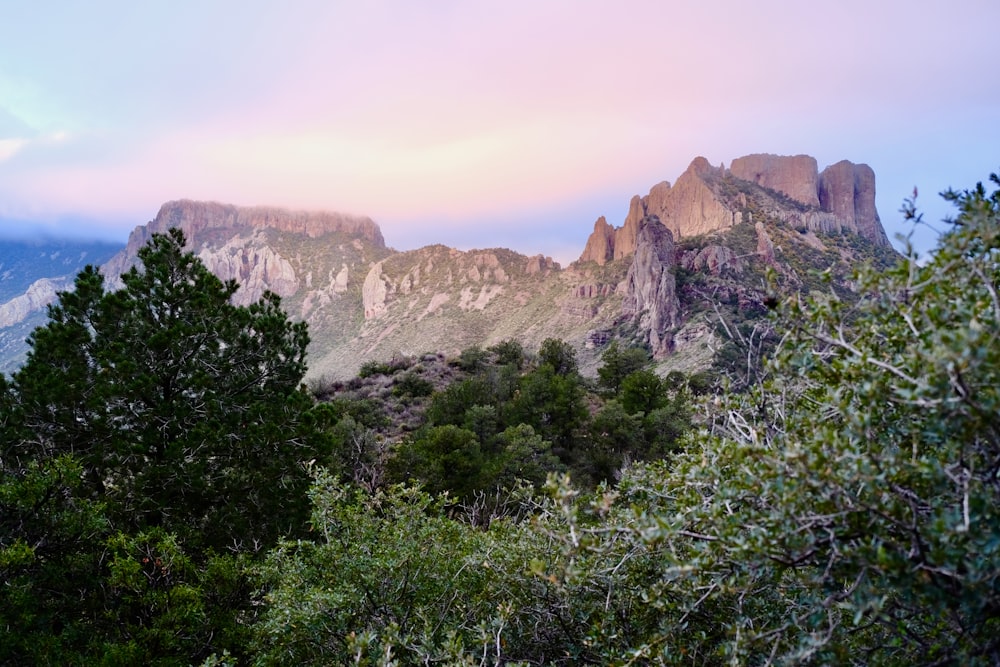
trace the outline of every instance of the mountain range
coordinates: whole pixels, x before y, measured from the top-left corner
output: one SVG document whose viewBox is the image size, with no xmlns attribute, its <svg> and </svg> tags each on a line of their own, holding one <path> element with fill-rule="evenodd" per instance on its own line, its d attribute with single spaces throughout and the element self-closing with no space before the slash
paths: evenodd
<svg viewBox="0 0 1000 667">
<path fill-rule="evenodd" d="M 721 354 L 735 327 L 761 321 L 772 290 L 834 289 L 850 294 L 850 271 L 863 261 L 890 262 L 896 260 L 875 207 L 875 174 L 867 165 L 841 161 L 820 171 L 813 157 L 755 154 L 715 167 L 699 156 L 674 183 L 659 182 L 644 196 L 634 196 L 621 227 L 599 217 L 578 260 L 565 267 L 542 255 L 526 256 L 504 248 L 461 251 L 439 244 L 402 252 L 388 247 L 377 224 L 368 217 L 181 200 L 165 203 L 151 222 L 134 228 L 124 249 L 95 244 L 88 248 L 63 246 L 55 260 L 26 262 L 13 243 L 0 243 L 0 371 L 11 372 L 24 360 L 27 332 L 45 321 L 45 307 L 85 263 L 100 264 L 109 286 L 119 285 L 119 276 L 136 262 L 137 252 L 152 235 L 177 226 L 185 232 L 190 249 L 219 277 L 241 283 L 235 301 L 250 304 L 266 290 L 279 294 L 290 317 L 310 323 L 310 377 L 338 379 L 353 376 L 364 362 L 434 352 L 449 354 L 514 338 L 530 350 L 549 337 L 561 338 L 575 347 L 583 370 L 593 372 L 605 346 L 614 340 L 647 348 L 661 369 L 704 370 Z M 39 248 L 39 260 L 57 252 Z M 818 274 L 826 270 L 833 279 L 824 282 Z"/>
</svg>

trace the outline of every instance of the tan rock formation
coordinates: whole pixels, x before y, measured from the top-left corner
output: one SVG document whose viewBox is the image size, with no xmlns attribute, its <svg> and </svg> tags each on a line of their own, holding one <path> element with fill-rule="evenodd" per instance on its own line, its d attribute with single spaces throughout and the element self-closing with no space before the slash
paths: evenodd
<svg viewBox="0 0 1000 667">
<path fill-rule="evenodd" d="M 529 275 L 546 274 L 552 271 L 558 271 L 560 267 L 559 263 L 555 262 L 552 258 L 540 254 L 528 258 L 525 268 L 525 273 Z M 603 262 L 598 263 L 603 264 Z"/>
<path fill-rule="evenodd" d="M 697 251 L 685 253 L 681 259 L 681 266 L 685 269 L 691 271 L 706 271 L 715 275 L 720 275 L 724 272 L 738 274 L 742 273 L 745 267 L 745 262 L 730 248 L 718 245 L 709 245 Z"/>
<path fill-rule="evenodd" d="M 670 231 L 655 218 L 649 217 L 642 222 L 632 263 L 627 275 L 622 303 L 622 316 L 637 322 L 639 330 L 644 333 L 655 357 L 662 357 L 671 351 L 672 341 L 669 331 L 677 325 L 680 309 L 673 272 L 674 260 L 674 244 Z"/>
<path fill-rule="evenodd" d="M 180 228 L 189 239 L 202 235 L 209 230 L 227 229 L 232 230 L 255 230 L 265 228 L 306 235 L 310 238 L 317 238 L 331 232 L 340 232 L 357 235 L 380 248 L 385 248 L 385 243 L 378 225 L 369 218 L 322 211 L 296 211 L 270 207 L 241 207 L 214 202 L 179 200 L 164 204 L 153 221 L 135 228 L 129 237 L 126 248 L 103 266 L 102 271 L 112 282 L 134 264 L 138 250 L 146 244 L 154 233 L 164 233 L 174 227 Z"/>
<path fill-rule="evenodd" d="M 652 187 L 647 195 L 643 199 L 643 203 L 647 214 L 657 216 L 662 222 L 665 220 L 668 209 L 671 184 L 667 181 L 662 181 Z"/>
<path fill-rule="evenodd" d="M 785 194 L 795 200 L 809 206 L 819 208 L 818 189 L 818 169 L 816 159 L 808 155 L 782 156 L 767 154 L 753 154 L 733 160 L 729 170 L 733 176 Z"/>
<path fill-rule="evenodd" d="M 642 224 L 645 214 L 642 199 L 636 194 L 631 200 L 628 213 L 622 228 L 616 230 L 614 235 L 613 258 L 620 259 L 632 255 L 635 250 L 637 236 Z"/>
<path fill-rule="evenodd" d="M 773 266 L 776 262 L 773 243 L 762 222 L 756 222 L 755 227 L 757 235 L 757 253 L 763 260 L 766 263 Z"/>
<path fill-rule="evenodd" d="M 663 193 L 657 210 L 650 210 L 650 214 L 655 214 L 677 239 L 709 233 L 716 230 L 730 228 L 734 223 L 734 213 L 722 204 L 705 181 L 705 177 L 717 174 L 718 170 L 702 157 L 695 159 L 669 190 Z"/>
<path fill-rule="evenodd" d="M 387 281 L 383 279 L 382 270 L 383 262 L 377 262 L 370 270 L 365 279 L 362 289 L 362 295 L 364 318 L 368 320 L 377 318 L 386 311 L 386 300 L 388 293 Z"/>
<path fill-rule="evenodd" d="M 826 168 L 819 176 L 818 193 L 820 204 L 823 210 L 831 213 L 862 236 L 879 245 L 890 246 L 889 241 L 881 224 L 875 205 L 875 176 L 873 171 L 867 164 L 857 164 L 844 160 Z"/>
</svg>

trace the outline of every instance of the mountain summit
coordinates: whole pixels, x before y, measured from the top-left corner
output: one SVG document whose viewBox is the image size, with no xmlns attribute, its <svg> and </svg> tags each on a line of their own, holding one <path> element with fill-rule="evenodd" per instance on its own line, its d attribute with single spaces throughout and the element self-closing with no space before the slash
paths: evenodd
<svg viewBox="0 0 1000 667">
<path fill-rule="evenodd" d="M 729 169 L 724 166 L 714 167 L 703 157 L 696 157 L 672 187 L 667 180 L 653 186 L 645 197 L 633 196 L 624 225 L 617 229 L 608 224 L 603 216 L 597 220 L 580 260 L 602 263 L 630 255 L 635 249 L 636 238 L 643 219 L 652 215 L 668 228 L 675 240 L 727 230 L 749 219 L 755 208 L 751 199 L 755 193 L 748 192 L 745 184 L 755 184 L 771 198 L 758 213 L 794 227 L 822 233 L 854 233 L 883 248 L 890 245 L 875 207 L 875 174 L 868 165 L 841 161 L 819 172 L 816 160 L 807 155 L 789 156 L 754 154 L 733 160 Z"/>
<path fill-rule="evenodd" d="M 565 269 L 543 255 L 527 256 L 505 249 L 459 251 L 440 244 L 399 253 L 387 247 L 377 223 L 366 217 L 183 200 L 165 203 L 154 220 L 132 231 L 126 247 L 101 267 L 111 287 L 136 261 L 138 250 L 155 234 L 177 226 L 185 232 L 189 247 L 219 278 L 239 281 L 238 303 L 252 303 L 268 290 L 280 295 L 289 314 L 310 324 L 310 374 L 349 378 L 366 361 L 436 352 L 449 354 L 514 338 L 531 350 L 548 337 L 561 338 L 576 347 L 584 371 L 595 369 L 604 346 L 613 340 L 646 347 L 665 368 L 704 368 L 724 353 L 726 322 L 749 322 L 765 313 L 765 272 L 772 271 L 781 289 L 806 291 L 819 286 L 813 271 L 832 270 L 834 289 L 850 292 L 849 271 L 861 260 L 893 261 L 894 256 L 874 205 L 875 179 L 870 167 L 841 161 L 819 172 L 813 157 L 759 154 L 734 159 L 728 169 L 697 157 L 673 185 L 665 181 L 653 186 L 647 195 L 633 197 L 621 228 L 599 217 L 578 261 Z M 18 302 L 45 307 L 38 294 Z"/>
</svg>

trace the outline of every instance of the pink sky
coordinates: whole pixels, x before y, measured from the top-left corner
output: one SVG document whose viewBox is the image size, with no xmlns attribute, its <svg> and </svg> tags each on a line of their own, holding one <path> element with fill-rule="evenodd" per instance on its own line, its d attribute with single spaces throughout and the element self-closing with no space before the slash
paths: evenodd
<svg viewBox="0 0 1000 667">
<path fill-rule="evenodd" d="M 620 225 L 630 197 L 663 180 L 674 180 L 697 154 L 717 164 L 751 152 L 815 155 L 821 168 L 843 158 L 872 165 L 878 177 L 879 209 L 890 236 L 904 230 L 895 211 L 916 184 L 930 220 L 948 213 L 933 194 L 947 186 L 969 187 L 1000 167 L 1000 92 L 993 71 L 1000 4 L 994 0 L 808 3 L 789 0 L 695 2 L 518 2 L 325 2 L 64 2 L 57 13 L 42 3 L 8 3 L 0 18 L 0 226 L 19 229 L 75 227 L 124 241 L 129 229 L 152 218 L 163 201 L 180 198 L 338 210 L 369 215 L 380 224 L 389 244 L 401 249 L 437 242 L 464 247 L 505 245 L 526 253 L 544 252 L 564 261 L 575 258 L 599 214 Z"/>
</svg>

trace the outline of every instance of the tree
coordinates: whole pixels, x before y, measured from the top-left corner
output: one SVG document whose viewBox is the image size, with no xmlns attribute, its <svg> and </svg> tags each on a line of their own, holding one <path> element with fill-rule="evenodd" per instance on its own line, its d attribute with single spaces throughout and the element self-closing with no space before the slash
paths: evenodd
<svg viewBox="0 0 1000 667">
<path fill-rule="evenodd" d="M 745 395 L 731 396 L 712 426 L 711 436 L 702 438 L 668 471 L 637 471 L 629 486 L 646 488 L 664 507 L 636 516 L 635 539 L 649 548 L 663 542 L 685 550 L 686 585 L 705 592 L 706 603 L 727 592 L 743 602 L 720 620 L 729 635 L 725 650 L 735 661 L 833 664 L 997 664 L 1000 659 L 1000 342 L 1000 189 L 989 194 L 981 184 L 970 191 L 945 193 L 960 212 L 926 263 L 912 252 L 893 269 L 862 271 L 856 282 L 862 299 L 849 302 L 832 293 L 810 299 L 791 298 L 783 308 L 779 328 L 787 333 L 766 378 Z M 909 218 L 920 221 L 910 202 L 904 209 Z"/>
<path fill-rule="evenodd" d="M 623 349 L 619 347 L 618 341 L 614 341 L 604 352 L 601 357 L 604 364 L 598 369 L 598 380 L 600 385 L 606 388 L 613 394 L 618 394 L 624 379 L 631 374 L 644 368 L 649 362 L 650 358 L 649 354 L 645 349 L 634 347 Z"/>
<path fill-rule="evenodd" d="M 622 379 L 620 389 L 622 406 L 630 414 L 642 413 L 647 415 L 655 410 L 663 407 L 668 403 L 669 399 L 665 382 L 650 370 L 639 370 L 631 373 Z"/>
<path fill-rule="evenodd" d="M 178 229 L 154 237 L 139 253 L 142 269 L 134 268 L 122 276 L 122 290 L 105 292 L 101 275 L 90 266 L 77 277 L 75 291 L 60 294 L 58 303 L 50 307 L 50 323 L 31 334 L 28 361 L 13 377 L 15 428 L 4 446 L 24 459 L 72 452 L 81 461 L 89 493 L 107 500 L 116 519 L 139 529 L 157 525 L 213 547 L 231 546 L 234 539 L 269 542 L 304 523 L 308 509 L 302 497 L 309 481 L 299 463 L 323 455 L 323 443 L 309 428 L 310 399 L 299 385 L 305 371 L 306 327 L 289 322 L 276 295 L 269 294 L 246 308 L 230 303 L 238 285 L 217 280 L 185 246 L 185 239 Z"/>
<path fill-rule="evenodd" d="M 556 374 L 562 376 L 572 376 L 578 374 L 578 366 L 575 351 L 571 345 L 559 339 L 550 338 L 543 341 L 538 352 L 539 365 L 549 365 Z"/>
<path fill-rule="evenodd" d="M 310 398 L 301 385 L 308 339 L 305 324 L 291 324 L 272 293 L 246 308 L 230 303 L 237 284 L 217 280 L 185 246 L 183 234 L 175 230 L 156 236 L 138 254 L 142 266 L 124 274 L 122 290 L 107 292 L 102 275 L 90 266 L 78 275 L 74 291 L 61 293 L 49 310 L 49 323 L 33 332 L 27 364 L 0 385 L 0 550 L 0 623 L 15 642 L 0 641 L 0 662 L 83 664 L 192 664 L 224 645 L 242 654 L 248 621 L 253 617 L 248 559 L 286 535 L 301 535 L 307 527 L 309 478 L 304 462 L 329 456 L 328 440 L 317 432 Z"/>
<path fill-rule="evenodd" d="M 511 402 L 509 425 L 528 424 L 545 439 L 550 441 L 560 459 L 567 463 L 574 448 L 577 431 L 585 426 L 588 414 L 584 401 L 584 395 L 579 375 L 574 372 L 567 374 L 559 374 L 552 365 L 546 363 L 521 377 L 518 392 Z"/>
</svg>

